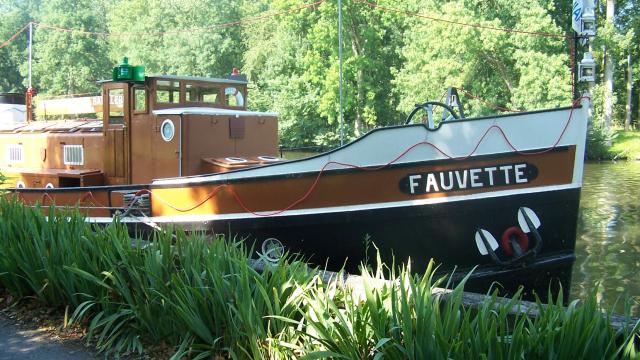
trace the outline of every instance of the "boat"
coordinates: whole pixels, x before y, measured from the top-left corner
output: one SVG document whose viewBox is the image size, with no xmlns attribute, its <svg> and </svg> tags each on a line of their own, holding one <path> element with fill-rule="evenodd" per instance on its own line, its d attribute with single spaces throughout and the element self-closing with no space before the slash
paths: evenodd
<svg viewBox="0 0 640 360">
<path fill-rule="evenodd" d="M 375 129 L 342 147 L 304 159 L 285 161 L 277 156 L 277 114 L 246 110 L 247 81 L 235 72 L 229 79 L 159 76 L 118 79 L 114 68 L 114 80 L 102 82 L 102 120 L 20 123 L 0 129 L 0 173 L 14 177 L 9 195 L 30 206 L 76 207 L 91 223 L 108 224 L 116 218 L 132 227 L 170 229 L 177 226 L 227 235 L 254 243 L 265 258 L 276 262 L 284 252 L 300 253 L 310 262 L 332 270 L 356 271 L 362 262 L 376 260 L 376 250 L 385 264 L 408 264 L 413 272 L 424 271 L 432 258 L 439 265 L 439 271 L 461 276 L 473 271 L 467 289 L 485 291 L 496 281 L 511 293 L 524 285 L 525 293 L 546 296 L 551 282 L 554 291 L 568 293 L 575 253 L 576 228 L 582 179 L 589 100 L 585 95 L 567 107 L 473 118 L 464 117 L 454 95 L 443 102 L 418 103 L 405 124 Z M 442 120 L 434 115 L 438 109 L 443 115 Z"/>
</svg>

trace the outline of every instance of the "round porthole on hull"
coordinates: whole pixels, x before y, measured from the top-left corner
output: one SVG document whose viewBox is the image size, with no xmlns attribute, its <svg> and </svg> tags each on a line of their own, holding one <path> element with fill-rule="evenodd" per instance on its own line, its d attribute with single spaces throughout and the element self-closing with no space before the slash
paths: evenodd
<svg viewBox="0 0 640 360">
<path fill-rule="evenodd" d="M 54 185 L 53 184 L 49 182 L 49 184 L 48 182 L 45 186 L 46 189 L 53 189 L 54 187 Z"/>
<path fill-rule="evenodd" d="M 172 140 L 175 134 L 175 127 L 173 121 L 169 119 L 165 119 L 162 123 L 160 129 L 161 136 L 164 141 L 168 142 Z"/>
<path fill-rule="evenodd" d="M 22 189 L 26 188 L 26 184 L 22 181 L 17 181 L 16 184 L 16 188 L 18 189 Z"/>
</svg>

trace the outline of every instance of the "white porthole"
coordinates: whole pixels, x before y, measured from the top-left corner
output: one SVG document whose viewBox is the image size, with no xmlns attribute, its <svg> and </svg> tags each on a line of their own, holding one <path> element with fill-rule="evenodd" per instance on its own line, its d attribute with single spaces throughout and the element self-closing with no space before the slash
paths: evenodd
<svg viewBox="0 0 640 360">
<path fill-rule="evenodd" d="M 227 157 L 224 159 L 230 163 L 242 163 L 247 162 L 247 160 L 243 158 L 237 157 Z"/>
<path fill-rule="evenodd" d="M 18 189 L 22 189 L 26 188 L 26 184 L 22 181 L 17 181 L 16 184 L 16 188 Z"/>
<path fill-rule="evenodd" d="M 54 187 L 54 185 L 53 184 L 49 182 L 49 184 L 48 182 L 45 186 L 46 189 L 53 189 Z"/>
<path fill-rule="evenodd" d="M 161 135 L 163 140 L 167 142 L 171 141 L 173 138 L 175 134 L 175 127 L 173 121 L 169 119 L 165 119 L 162 123 L 160 129 Z"/>
<path fill-rule="evenodd" d="M 263 155 L 264 156 L 258 156 L 258 159 L 264 161 L 270 161 L 268 162 L 275 161 L 279 161 L 279 158 L 276 157 Z"/>
</svg>

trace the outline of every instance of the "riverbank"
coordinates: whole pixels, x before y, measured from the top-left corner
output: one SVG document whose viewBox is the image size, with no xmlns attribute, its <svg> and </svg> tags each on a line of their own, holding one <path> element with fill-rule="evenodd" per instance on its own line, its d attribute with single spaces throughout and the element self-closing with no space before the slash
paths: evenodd
<svg viewBox="0 0 640 360">
<path fill-rule="evenodd" d="M 125 227 L 116 222 L 104 229 L 93 228 L 75 213 L 54 215 L 46 219 L 39 210 L 4 201 L 0 201 L 0 272 L 0 285 L 16 302 L 31 298 L 41 307 L 64 313 L 64 323 L 82 327 L 85 336 L 98 350 L 113 356 L 129 353 L 145 354 L 152 347 L 162 346 L 177 358 L 307 358 L 454 358 L 599 358 L 624 357 L 638 352 L 638 328 L 616 331 L 599 306 L 595 293 L 564 308 L 562 298 L 545 306 L 536 303 L 540 316 L 513 315 L 511 309 L 521 299 L 517 296 L 505 304 L 492 297 L 472 309 L 463 306 L 464 282 L 458 286 L 444 299 L 433 291 L 444 282 L 433 277 L 433 267 L 423 274 L 413 274 L 399 268 L 382 287 L 383 270 L 365 270 L 362 274 L 362 292 L 326 281 L 299 259 L 287 256 L 276 264 L 257 271 L 249 260 L 257 254 L 244 243 L 197 235 L 156 233 L 152 242 L 132 241 Z"/>
<path fill-rule="evenodd" d="M 640 131 L 625 131 L 620 129 L 614 130 L 609 134 L 597 128 L 589 128 L 587 144 L 587 160 L 595 161 L 606 160 L 640 160 Z M 608 147 L 607 144 L 610 140 L 612 146 Z"/>
<path fill-rule="evenodd" d="M 616 137 L 614 138 L 612 146 L 609 152 L 614 160 L 615 159 L 640 160 L 640 131 L 626 131 L 620 130 L 616 132 Z"/>
</svg>

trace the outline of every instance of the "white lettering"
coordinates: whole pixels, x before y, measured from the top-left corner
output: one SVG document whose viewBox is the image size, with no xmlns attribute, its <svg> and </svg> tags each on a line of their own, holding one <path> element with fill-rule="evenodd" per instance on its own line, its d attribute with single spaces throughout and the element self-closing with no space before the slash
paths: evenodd
<svg viewBox="0 0 640 360">
<path fill-rule="evenodd" d="M 458 184 L 460 189 L 466 188 L 467 186 L 467 172 L 465 169 L 463 172 L 463 177 L 461 180 L 460 175 L 460 171 L 456 171 L 456 176 Z"/>
<path fill-rule="evenodd" d="M 437 184 L 437 181 L 434 174 L 433 173 L 429 173 L 427 176 L 426 192 L 430 192 L 430 188 L 433 187 L 434 191 L 439 191 Z"/>
<path fill-rule="evenodd" d="M 474 187 L 479 187 L 483 186 L 483 183 L 479 181 L 479 177 L 478 173 L 482 170 L 480 169 L 472 169 L 470 170 L 471 180 L 471 186 Z"/>
<path fill-rule="evenodd" d="M 410 175 L 409 178 L 410 193 L 413 194 L 415 193 L 415 189 L 418 185 L 417 180 L 418 180 L 423 176 L 419 175 Z"/>
<path fill-rule="evenodd" d="M 445 172 L 441 172 L 440 174 L 440 178 L 441 188 L 446 191 L 450 190 L 452 189 L 454 185 L 453 178 L 453 174 L 450 170 L 448 173 L 449 177 L 449 184 L 445 186 L 444 173 Z"/>
<path fill-rule="evenodd" d="M 526 164 L 517 164 L 519 165 L 515 165 L 515 179 L 516 183 L 525 183 L 529 180 L 524 176 L 524 169 L 526 168 Z"/>
<path fill-rule="evenodd" d="M 501 166 L 498 168 L 504 172 L 505 180 L 505 184 L 510 184 L 509 174 L 509 170 L 513 168 L 513 166 L 511 165 L 504 165 L 506 166 Z"/>
<path fill-rule="evenodd" d="M 497 170 L 497 168 L 495 167 L 488 167 L 483 169 L 489 174 L 489 185 L 492 186 L 494 185 L 493 174 L 493 172 Z"/>
</svg>

